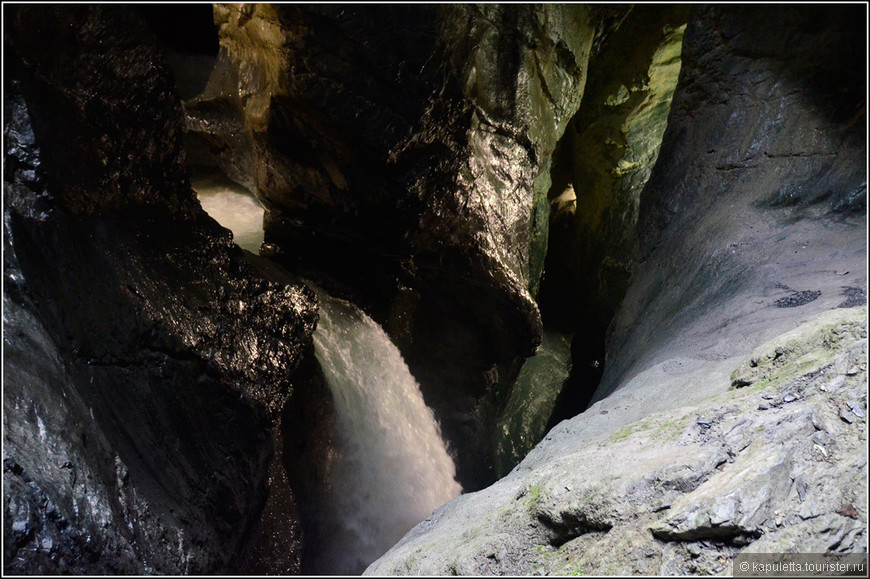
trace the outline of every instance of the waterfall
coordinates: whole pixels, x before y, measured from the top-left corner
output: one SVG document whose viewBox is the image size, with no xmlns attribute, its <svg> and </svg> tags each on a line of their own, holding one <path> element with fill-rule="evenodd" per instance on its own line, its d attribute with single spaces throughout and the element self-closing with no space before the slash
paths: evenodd
<svg viewBox="0 0 870 579">
<path fill-rule="evenodd" d="M 321 317 L 314 335 L 315 352 L 334 402 L 337 445 L 327 479 L 321 482 L 321 498 L 316 506 L 318 523 L 323 531 L 318 534 L 316 560 L 308 564 L 319 573 L 334 575 L 360 574 L 372 562 L 394 545 L 402 536 L 439 506 L 460 494 L 462 489 L 455 479 L 455 466 L 447 452 L 432 410 L 425 405 L 420 389 L 398 350 L 380 326 L 351 303 L 332 297 L 310 283 L 317 294 Z M 231 230 L 238 245 L 257 254 L 263 239 L 263 208 L 246 190 L 222 178 L 212 176 L 191 181 L 204 210 L 223 226 Z"/>
<path fill-rule="evenodd" d="M 382 328 L 354 305 L 317 291 L 320 308 L 320 321 L 314 334 L 315 352 L 333 397 L 336 416 L 339 461 L 326 485 L 336 531 L 328 539 L 318 557 L 323 563 L 316 566 L 331 574 L 358 574 L 437 507 L 460 494 L 462 488 L 455 480 L 455 467 L 447 452 L 432 411 L 425 404 L 418 385 L 397 349 Z"/>
</svg>

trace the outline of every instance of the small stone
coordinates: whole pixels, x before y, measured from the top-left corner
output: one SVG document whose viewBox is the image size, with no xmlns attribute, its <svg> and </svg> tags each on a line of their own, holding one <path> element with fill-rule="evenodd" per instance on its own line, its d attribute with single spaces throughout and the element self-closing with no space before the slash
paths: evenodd
<svg viewBox="0 0 870 579">
<path fill-rule="evenodd" d="M 825 431 L 824 425 L 819 415 L 814 411 L 811 416 L 812 426 L 818 431 Z"/>
<path fill-rule="evenodd" d="M 865 412 L 864 414 L 863 410 L 859 407 L 856 406 L 851 409 L 853 413 L 854 414 L 858 417 L 860 418 L 864 418 L 865 416 Z"/>
<path fill-rule="evenodd" d="M 798 399 L 794 396 L 795 395 L 789 394 L 783 398 L 783 402 L 785 403 L 789 403 L 793 402 Z"/>
<path fill-rule="evenodd" d="M 17 521 L 13 522 L 12 528 L 14 532 L 23 532 L 27 530 L 27 522 L 25 521 Z"/>
<path fill-rule="evenodd" d="M 813 442 L 817 444 L 823 445 L 827 445 L 831 442 L 831 438 L 829 434 L 824 430 L 813 433 L 815 434 L 812 437 Z"/>
<path fill-rule="evenodd" d="M 816 502 L 812 498 L 808 498 L 807 502 L 802 504 L 798 513 L 798 517 L 803 520 L 807 520 L 819 517 L 822 513 L 822 510 Z"/>
<path fill-rule="evenodd" d="M 852 503 L 843 503 L 837 512 L 837 513 L 843 516 L 851 518 L 856 519 L 858 518 L 859 514 L 857 510 Z"/>
<path fill-rule="evenodd" d="M 711 427 L 712 423 L 709 421 L 705 419 L 702 418 L 697 421 L 697 424 L 702 427 L 700 428 L 706 429 Z"/>
<path fill-rule="evenodd" d="M 766 410 L 770 409 L 770 405 L 768 403 L 764 402 L 763 402 L 758 406 L 758 410 Z"/>
<path fill-rule="evenodd" d="M 773 395 L 769 394 L 764 394 L 763 393 L 762 398 L 766 400 L 771 400 L 773 399 Z"/>
<path fill-rule="evenodd" d="M 845 382 L 845 377 L 842 375 L 838 375 L 827 383 L 826 388 L 827 391 L 835 392 L 841 387 L 842 387 Z"/>
<path fill-rule="evenodd" d="M 825 449 L 825 448 L 817 444 L 813 446 L 815 450 L 816 450 L 826 458 L 828 457 L 828 453 Z"/>
<path fill-rule="evenodd" d="M 702 551 L 700 546 L 696 543 L 687 543 L 687 550 L 693 559 L 699 557 Z"/>
<path fill-rule="evenodd" d="M 857 366 L 852 366 L 847 370 L 846 374 L 849 376 L 853 376 L 857 374 L 859 370 Z"/>
<path fill-rule="evenodd" d="M 47 551 L 51 550 L 53 546 L 53 542 L 51 538 L 49 537 L 44 537 L 41 541 L 41 545 L 42 549 Z"/>
<path fill-rule="evenodd" d="M 736 516 L 737 506 L 734 501 L 728 499 L 728 501 L 721 503 L 715 507 L 710 515 L 710 521 L 712 525 L 717 526 L 721 525 L 730 521 Z"/>
<path fill-rule="evenodd" d="M 841 409 L 839 413 L 839 417 L 844 421 L 850 424 L 852 424 L 854 421 L 847 410 L 844 408 L 845 409 Z"/>
<path fill-rule="evenodd" d="M 806 496 L 809 489 L 809 484 L 802 480 L 798 480 L 796 484 L 796 488 L 800 502 L 804 502 Z"/>
</svg>

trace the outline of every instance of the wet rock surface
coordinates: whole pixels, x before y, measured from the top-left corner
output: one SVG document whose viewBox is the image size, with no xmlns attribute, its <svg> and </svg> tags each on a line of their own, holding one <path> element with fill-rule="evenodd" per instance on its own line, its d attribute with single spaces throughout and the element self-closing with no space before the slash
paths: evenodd
<svg viewBox="0 0 870 579">
<path fill-rule="evenodd" d="M 526 360 L 511 388 L 510 394 L 498 416 L 494 433 L 494 444 L 496 475 L 500 478 L 508 474 L 543 437 L 559 402 L 560 396 L 568 379 L 571 368 L 570 347 L 571 336 L 545 331 L 542 342 L 534 356 Z"/>
<path fill-rule="evenodd" d="M 8 67 L 5 86 L 4 259 L 4 570 L 17 573 L 203 573 L 227 570 L 266 503 L 274 421 L 292 390 L 289 378 L 302 357 L 316 321 L 314 298 L 306 289 L 267 282 L 246 265 L 230 236 L 200 209 L 186 179 L 181 142 L 181 109 L 163 60 L 137 16 L 121 7 L 45 7 L 29 6 L 6 11 Z M 293 545 L 298 569 L 299 544 Z"/>
<path fill-rule="evenodd" d="M 854 424 L 841 421 L 837 414 L 850 403 L 863 411 L 867 392 L 866 368 L 848 376 L 851 366 L 867 362 L 867 309 L 832 311 L 762 346 L 746 362 L 756 358 L 770 379 L 753 387 L 728 389 L 729 381 L 722 380 L 719 394 L 688 405 L 657 412 L 617 430 L 594 434 L 598 413 L 585 413 L 571 421 L 574 433 L 591 433 L 585 441 L 570 440 L 564 431 L 554 430 L 510 475 L 481 492 L 461 497 L 442 507 L 366 571 L 370 574 L 650 575 L 731 573 L 730 560 L 738 552 L 863 552 L 867 549 L 866 476 L 866 421 L 855 416 Z M 762 354 L 778 348 L 810 353 L 779 367 Z M 825 385 L 841 383 L 835 392 Z"/>
</svg>

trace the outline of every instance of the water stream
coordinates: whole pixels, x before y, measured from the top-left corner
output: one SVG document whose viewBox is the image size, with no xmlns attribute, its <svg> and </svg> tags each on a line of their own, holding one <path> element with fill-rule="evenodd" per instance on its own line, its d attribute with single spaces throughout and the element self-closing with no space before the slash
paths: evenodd
<svg viewBox="0 0 870 579">
<path fill-rule="evenodd" d="M 455 466 L 447 451 L 431 409 L 425 405 L 418 384 L 409 371 L 399 351 L 379 325 L 353 305 L 318 291 L 320 320 L 314 336 L 315 350 L 334 400 L 341 457 L 330 481 L 324 481 L 331 495 L 330 507 L 339 529 L 329 540 L 319 558 L 329 562 L 330 574 L 358 574 L 437 507 L 460 494 L 462 488 L 455 480 Z"/>
<path fill-rule="evenodd" d="M 191 179 L 191 186 L 195 191 L 203 209 L 220 224 L 233 232 L 234 242 L 242 248 L 258 255 L 264 237 L 263 226 L 264 208 L 254 196 L 245 188 L 225 178 L 215 175 L 210 175 Z"/>
</svg>

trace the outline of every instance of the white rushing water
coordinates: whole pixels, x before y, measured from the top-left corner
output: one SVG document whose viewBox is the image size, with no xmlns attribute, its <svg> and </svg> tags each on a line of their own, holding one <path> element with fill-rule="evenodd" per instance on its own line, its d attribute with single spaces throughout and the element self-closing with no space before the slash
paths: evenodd
<svg viewBox="0 0 870 579">
<path fill-rule="evenodd" d="M 418 385 L 396 347 L 379 325 L 352 304 L 317 291 L 321 317 L 314 335 L 315 351 L 334 399 L 340 458 L 330 481 L 324 481 L 330 493 L 330 504 L 339 530 L 331 535 L 318 558 L 324 561 L 318 567 L 329 567 L 329 574 L 357 574 L 396 543 L 407 531 L 430 515 L 434 509 L 461 493 L 461 487 L 455 480 L 455 466 L 447 452 L 432 411 L 425 404 Z"/>
<path fill-rule="evenodd" d="M 234 242 L 241 247 L 257 254 L 264 239 L 263 222 L 264 208 L 247 189 L 228 180 L 214 176 L 191 180 L 191 186 L 195 191 L 203 209 L 220 224 L 233 232 Z"/>
</svg>

